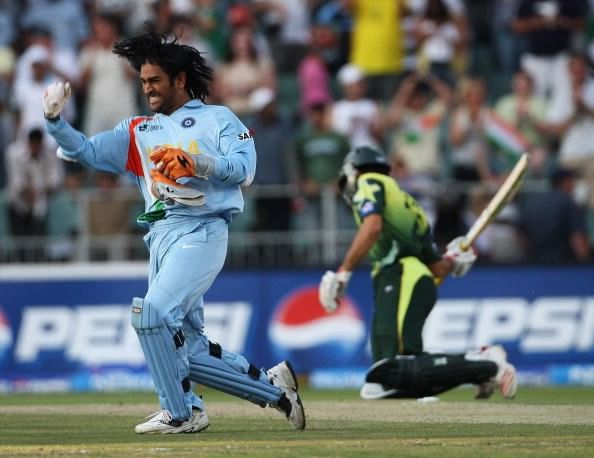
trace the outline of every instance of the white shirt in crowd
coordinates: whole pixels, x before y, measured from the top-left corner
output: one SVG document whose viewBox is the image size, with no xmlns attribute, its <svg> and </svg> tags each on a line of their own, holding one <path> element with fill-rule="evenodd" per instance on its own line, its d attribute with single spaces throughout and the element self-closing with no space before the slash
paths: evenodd
<svg viewBox="0 0 594 458">
<path fill-rule="evenodd" d="M 8 182 L 7 187 L 8 200 L 14 209 L 23 214 L 31 212 L 38 220 L 46 217 L 48 205 L 48 192 L 57 189 L 63 180 L 64 174 L 62 162 L 55 154 L 55 149 L 45 146 L 39 156 L 35 160 L 31 155 L 27 140 L 19 139 L 8 146 L 5 158 Z M 32 202 L 26 197 L 31 191 L 34 196 Z"/>
<path fill-rule="evenodd" d="M 376 123 L 379 117 L 379 109 L 376 103 L 370 99 L 363 98 L 358 100 L 338 100 L 333 106 L 331 114 L 331 124 L 334 129 L 348 138 L 353 148 L 366 145 L 379 147 L 377 140 L 373 137 L 373 130 L 372 126 Z"/>
</svg>

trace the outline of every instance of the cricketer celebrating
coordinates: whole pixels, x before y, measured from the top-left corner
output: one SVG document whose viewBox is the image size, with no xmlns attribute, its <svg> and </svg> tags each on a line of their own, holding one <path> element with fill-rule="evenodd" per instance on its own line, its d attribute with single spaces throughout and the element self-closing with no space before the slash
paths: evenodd
<svg viewBox="0 0 594 458">
<path fill-rule="evenodd" d="M 282 412 L 297 430 L 305 429 L 304 411 L 298 392 L 297 380 L 289 362 L 285 361 L 266 371 L 257 368 L 240 355 L 232 353 L 209 341 L 204 332 L 204 295 L 222 268 L 226 254 L 229 221 L 244 208 L 240 185 L 249 185 L 254 176 L 256 164 L 254 142 L 247 128 L 225 107 L 204 104 L 213 73 L 198 50 L 155 32 L 153 24 L 147 24 L 146 34 L 124 40 L 114 45 L 113 52 L 126 59 L 139 74 L 144 94 L 154 116 L 124 119 L 112 130 L 87 138 L 68 124 L 59 114 L 70 93 L 70 84 L 54 83 L 47 88 L 43 103 L 47 129 L 59 144 L 58 155 L 94 168 L 126 175 L 136 182 L 145 200 L 145 210 L 138 222 L 149 230 L 144 239 L 150 253 L 148 290 L 144 298 L 134 298 L 131 307 L 131 323 L 137 333 L 162 409 L 135 428 L 136 433 L 189 433 L 203 431 L 209 424 L 202 399 L 194 394 L 190 386 L 193 381 L 251 401 L 263 407 L 268 405 Z"/>
<path fill-rule="evenodd" d="M 437 394 L 465 383 L 478 384 L 477 398 L 489 398 L 497 386 L 504 398 L 513 398 L 517 387 L 515 368 L 506 361 L 506 354 L 501 346 L 493 346 L 464 355 L 428 354 L 423 352 L 422 331 L 425 322 L 437 299 L 436 281 L 450 274 L 458 278 L 466 274 L 476 259 L 474 252 L 460 248 L 463 237 L 457 237 L 448 244 L 446 253 L 442 256 L 437 251 L 425 213 L 412 196 L 400 189 L 396 181 L 389 176 L 390 167 L 383 152 L 364 146 L 351 151 L 345 158 L 340 176 L 339 185 L 343 196 L 352 209 L 359 228 L 343 261 L 337 272 L 327 271 L 322 278 L 319 289 L 320 302 L 329 314 L 336 309 L 345 291 L 353 269 L 367 253 L 373 262 L 372 273 L 375 305 L 371 330 L 371 347 L 374 364 L 368 372 L 361 394 L 364 399 L 424 397 Z"/>
</svg>

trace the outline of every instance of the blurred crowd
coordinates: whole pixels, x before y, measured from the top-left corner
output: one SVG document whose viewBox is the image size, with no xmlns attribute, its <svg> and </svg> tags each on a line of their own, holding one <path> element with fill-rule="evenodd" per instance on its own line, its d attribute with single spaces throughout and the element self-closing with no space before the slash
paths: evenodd
<svg viewBox="0 0 594 458">
<path fill-rule="evenodd" d="M 523 151 L 529 154 L 528 180 L 520 196 L 477 241 L 481 259 L 493 262 L 570 263 L 591 261 L 594 230 L 594 81 L 590 72 L 594 49 L 594 0 L 9 0 L 0 1 L 0 236 L 77 237 L 82 230 L 98 236 L 135 232 L 134 215 L 140 211 L 137 201 L 122 199 L 130 185 L 106 173 L 90 173 L 79 165 L 56 159 L 56 146 L 45 132 L 41 102 L 46 85 L 57 79 L 71 81 L 75 94 L 63 115 L 87 136 L 110 129 L 123 118 L 148 112 L 135 73 L 110 50 L 119 38 L 142 32 L 145 20 L 153 21 L 160 32 L 178 34 L 180 41 L 200 49 L 215 70 L 209 103 L 226 105 L 239 116 L 253 132 L 258 154 L 257 189 L 235 227 L 252 232 L 326 229 L 320 195 L 331 190 L 337 206 L 336 225 L 341 228 L 353 225 L 334 188 L 343 158 L 353 146 L 372 145 L 384 150 L 391 160 L 393 177 L 425 207 L 433 223 L 439 245 L 464 232 L 478 215 Z M 58 243 L 40 256 L 51 260 L 68 260 L 72 253 Z M 83 223 L 79 214 L 80 192 L 92 189 Z"/>
</svg>

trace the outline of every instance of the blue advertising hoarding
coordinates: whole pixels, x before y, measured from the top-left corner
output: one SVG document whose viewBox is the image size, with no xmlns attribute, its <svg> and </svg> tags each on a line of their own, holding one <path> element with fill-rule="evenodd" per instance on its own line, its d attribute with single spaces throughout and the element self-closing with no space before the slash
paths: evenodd
<svg viewBox="0 0 594 458">
<path fill-rule="evenodd" d="M 151 384 L 135 334 L 129 323 L 131 297 L 144 295 L 146 288 L 146 266 L 137 264 L 116 264 L 100 266 L 4 267 L 0 268 L 0 391 L 38 391 L 148 389 Z M 424 338 L 426 350 L 460 353 L 496 342 L 503 344 L 525 383 L 594 384 L 594 268 L 475 268 L 466 278 L 447 280 L 440 288 L 440 298 L 425 327 Z M 231 271 L 222 273 L 206 296 L 206 331 L 211 340 L 217 341 L 230 350 L 240 352 L 258 366 L 268 367 L 282 359 L 290 359 L 300 374 L 309 374 L 313 386 L 358 386 L 369 363 L 368 332 L 372 311 L 372 290 L 367 272 L 362 269 L 354 275 L 348 289 L 348 298 L 335 314 L 327 315 L 318 303 L 317 286 L 323 271 Z"/>
</svg>

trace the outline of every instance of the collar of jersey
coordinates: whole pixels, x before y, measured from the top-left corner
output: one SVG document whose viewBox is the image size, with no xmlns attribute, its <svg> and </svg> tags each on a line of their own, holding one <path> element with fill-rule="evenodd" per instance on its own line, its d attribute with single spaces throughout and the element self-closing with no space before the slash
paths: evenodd
<svg viewBox="0 0 594 458">
<path fill-rule="evenodd" d="M 199 108 L 205 104 L 200 100 L 198 99 L 193 99 L 184 104 L 183 107 L 188 108 Z"/>
</svg>

